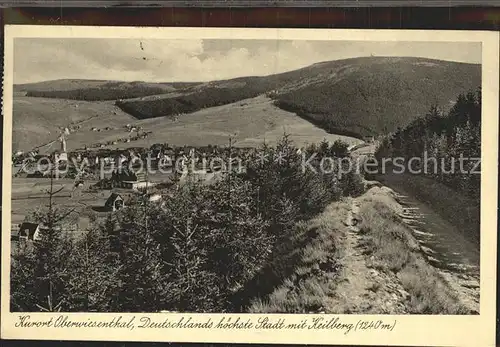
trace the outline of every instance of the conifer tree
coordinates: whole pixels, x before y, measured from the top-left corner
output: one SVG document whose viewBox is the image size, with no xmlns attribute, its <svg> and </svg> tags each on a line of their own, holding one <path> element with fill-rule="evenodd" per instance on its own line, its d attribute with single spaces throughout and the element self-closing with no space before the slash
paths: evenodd
<svg viewBox="0 0 500 347">
<path fill-rule="evenodd" d="M 84 232 L 81 238 L 76 240 L 70 261 L 70 265 L 71 273 L 68 280 L 68 290 L 71 294 L 71 299 L 68 306 L 69 311 L 100 312 L 110 312 L 112 307 L 112 303 L 119 294 L 118 287 L 119 283 L 117 275 L 120 268 L 120 264 L 117 258 L 117 254 L 112 252 L 110 236 L 106 234 L 98 227 L 94 227 Z"/>
<path fill-rule="evenodd" d="M 70 275 L 68 265 L 72 250 L 72 241 L 64 230 L 73 215 L 74 209 L 58 208 L 54 201 L 56 195 L 62 191 L 64 187 L 55 189 L 54 184 L 55 166 L 51 165 L 50 185 L 47 191 L 48 203 L 46 209 L 39 210 L 34 213 L 33 220 L 39 224 L 39 238 L 35 240 L 29 245 L 23 245 L 19 248 L 19 252 L 15 255 L 12 264 L 12 277 L 11 282 L 13 306 L 22 307 L 29 311 L 59 311 L 67 308 L 72 296 L 68 291 L 67 280 Z M 22 295 L 17 291 L 20 287 L 33 292 Z M 18 281 L 25 281 L 24 285 Z"/>
</svg>

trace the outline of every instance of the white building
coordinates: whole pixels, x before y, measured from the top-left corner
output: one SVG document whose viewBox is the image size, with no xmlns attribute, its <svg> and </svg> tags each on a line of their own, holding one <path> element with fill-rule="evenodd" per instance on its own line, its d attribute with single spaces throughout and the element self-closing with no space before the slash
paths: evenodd
<svg viewBox="0 0 500 347">
<path fill-rule="evenodd" d="M 161 200 L 162 198 L 163 197 L 159 194 L 153 194 L 149 197 L 149 201 L 152 202 L 157 202 Z"/>
<path fill-rule="evenodd" d="M 122 181 L 121 183 L 121 187 L 127 189 L 137 190 L 155 186 L 156 184 L 152 182 L 146 181 Z"/>
<path fill-rule="evenodd" d="M 66 147 L 66 142 L 64 132 L 60 137 L 59 139 L 61 144 L 60 153 L 55 153 L 55 159 L 54 157 L 56 163 L 62 162 L 66 162 L 68 161 L 68 157 Z"/>
</svg>

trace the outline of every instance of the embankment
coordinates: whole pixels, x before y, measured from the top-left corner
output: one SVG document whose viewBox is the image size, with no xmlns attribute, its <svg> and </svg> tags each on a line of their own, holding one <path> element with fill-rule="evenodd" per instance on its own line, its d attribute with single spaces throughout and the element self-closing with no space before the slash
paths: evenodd
<svg viewBox="0 0 500 347">
<path fill-rule="evenodd" d="M 377 176 L 376 179 L 385 185 L 390 187 L 402 193 L 405 193 L 414 197 L 427 205 L 453 225 L 457 230 L 477 244 L 479 245 L 480 237 L 480 199 L 473 199 L 464 195 L 441 183 L 430 178 L 419 175 L 401 174 L 395 174 L 390 172 L 383 175 Z"/>
<path fill-rule="evenodd" d="M 365 314 L 468 314 L 476 311 L 464 303 L 463 295 L 450 285 L 438 270 L 429 263 L 410 227 L 406 225 L 401 216 L 404 209 L 396 199 L 396 194 L 389 188 L 375 185 L 359 198 L 350 198 L 330 204 L 325 211 L 313 220 L 298 225 L 288 245 L 284 245 L 275 262 L 262 277 L 261 283 L 255 283 L 254 290 L 261 288 L 244 309 L 254 313 L 327 313 L 346 314 L 350 313 Z"/>
<path fill-rule="evenodd" d="M 374 187 L 367 192 L 359 201 L 359 232 L 363 238 L 362 242 L 368 266 L 382 272 L 396 276 L 399 283 L 409 295 L 405 303 L 408 313 L 417 314 L 465 314 L 472 313 L 472 310 L 463 304 L 465 298 L 460 298 L 458 293 L 448 284 L 436 268 L 429 264 L 418 242 L 414 237 L 410 228 L 402 219 L 403 207 L 396 201 L 396 195 L 391 189 L 384 187 L 380 188 Z"/>
<path fill-rule="evenodd" d="M 336 279 L 339 274 L 341 264 L 338 262 L 341 250 L 338 246 L 345 230 L 343 223 L 349 212 L 349 205 L 344 201 L 329 204 L 325 211 L 312 220 L 305 222 L 299 222 L 286 242 L 282 244 L 273 261 L 256 281 L 251 289 L 252 299 L 246 302 L 245 309 L 255 313 L 313 313 L 324 312 L 328 306 L 328 302 L 336 287 Z"/>
</svg>

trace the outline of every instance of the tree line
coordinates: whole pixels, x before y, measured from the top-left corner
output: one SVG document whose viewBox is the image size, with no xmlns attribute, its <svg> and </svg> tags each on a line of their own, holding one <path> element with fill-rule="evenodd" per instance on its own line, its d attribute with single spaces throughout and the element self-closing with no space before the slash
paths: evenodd
<svg viewBox="0 0 500 347">
<path fill-rule="evenodd" d="M 126 89 L 118 87 L 106 87 L 86 88 L 67 90 L 46 90 L 42 91 L 34 90 L 27 91 L 26 96 L 31 97 L 57 98 L 64 99 L 87 101 L 98 101 L 111 100 L 126 99 L 142 97 L 161 94 L 166 92 L 165 88 L 139 85 L 135 86 L 129 85 Z"/>
<path fill-rule="evenodd" d="M 480 164 L 479 159 L 481 155 L 481 91 L 480 87 L 477 91 L 459 95 L 454 104 L 448 112 L 441 111 L 436 105 L 432 105 L 426 115 L 416 119 L 403 129 L 399 129 L 383 139 L 376 152 L 379 164 L 383 158 L 391 158 L 402 157 L 407 159 L 412 158 L 418 158 L 422 160 L 413 162 L 412 168 L 469 196 L 479 200 L 480 190 Z M 462 169 L 460 165 L 460 158 L 462 158 Z M 428 163 L 424 166 L 426 158 Z"/>
<path fill-rule="evenodd" d="M 52 200 L 53 190 L 48 191 L 49 205 L 32 218 L 45 225 L 39 241 L 20 243 L 12 255 L 11 270 L 11 311 L 157 312 L 161 310 L 187 312 L 234 312 L 240 310 L 234 298 L 250 292 L 246 288 L 276 256 L 276 251 L 299 221 L 307 221 L 325 208 L 329 203 L 347 195 L 357 195 L 363 191 L 362 178 L 354 171 L 339 175 L 342 163 L 335 163 L 327 172 L 302 169 L 303 153 L 285 135 L 275 147 L 264 145 L 256 151 L 243 172 L 229 172 L 215 183 L 208 185 L 191 180 L 175 189 L 164 192 L 163 203 L 150 202 L 146 193 L 135 196 L 124 209 L 109 214 L 105 220 L 96 220 L 82 234 L 74 236 L 60 231 L 73 211 L 55 205 Z M 346 143 L 337 142 L 331 145 L 327 141 L 304 149 L 309 154 L 318 153 L 310 165 L 317 168 L 324 156 L 348 156 Z"/>
</svg>

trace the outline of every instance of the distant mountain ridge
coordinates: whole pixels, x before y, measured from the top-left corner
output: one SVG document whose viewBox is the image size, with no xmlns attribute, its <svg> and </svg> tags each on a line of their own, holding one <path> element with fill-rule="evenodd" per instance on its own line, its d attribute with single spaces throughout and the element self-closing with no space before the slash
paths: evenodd
<svg viewBox="0 0 500 347">
<path fill-rule="evenodd" d="M 124 111 L 139 119 L 167 116 L 179 116 L 202 109 L 231 103 L 264 94 L 273 99 L 278 107 L 293 112 L 330 132 L 359 137 L 387 133 L 405 125 L 425 113 L 431 104 L 437 104 L 442 108 L 448 108 L 458 94 L 474 90 L 481 86 L 481 65 L 445 61 L 423 58 L 399 57 L 362 57 L 317 63 L 300 69 L 273 75 L 258 77 L 244 77 L 210 82 L 166 83 L 70 80 L 49 81 L 15 86 L 15 91 L 23 91 L 29 96 L 93 101 L 104 100 L 115 100 L 115 104 Z"/>
<path fill-rule="evenodd" d="M 26 84 L 14 85 L 14 92 L 25 93 L 26 96 L 39 97 L 69 99 L 87 101 L 95 101 L 114 100 L 132 98 L 151 95 L 163 94 L 199 84 L 200 83 L 186 83 L 182 82 L 176 83 L 156 83 L 137 81 L 127 82 L 121 81 L 89 80 L 62 79 L 57 80 Z"/>
</svg>

